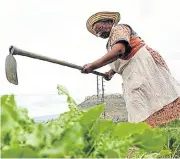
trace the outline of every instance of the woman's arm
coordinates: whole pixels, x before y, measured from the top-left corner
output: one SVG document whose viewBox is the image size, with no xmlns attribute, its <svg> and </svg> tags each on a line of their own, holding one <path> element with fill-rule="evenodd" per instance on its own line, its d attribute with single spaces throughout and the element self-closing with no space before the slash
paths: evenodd
<svg viewBox="0 0 180 159">
<path fill-rule="evenodd" d="M 80 72 L 85 73 L 90 73 L 95 69 L 97 69 L 113 62 L 119 58 L 120 56 L 120 52 L 122 55 L 123 56 L 125 52 L 125 45 L 122 43 L 116 43 L 112 48 L 112 50 L 108 52 L 102 57 L 99 59 L 89 64 L 87 64 L 85 65 L 83 70 Z"/>
<path fill-rule="evenodd" d="M 97 60 L 92 63 L 96 69 L 106 65 L 113 62 L 119 58 L 119 53 L 120 53 L 124 54 L 125 52 L 125 45 L 122 43 L 118 43 L 113 46 L 111 51 L 107 52 L 104 56 Z"/>
</svg>

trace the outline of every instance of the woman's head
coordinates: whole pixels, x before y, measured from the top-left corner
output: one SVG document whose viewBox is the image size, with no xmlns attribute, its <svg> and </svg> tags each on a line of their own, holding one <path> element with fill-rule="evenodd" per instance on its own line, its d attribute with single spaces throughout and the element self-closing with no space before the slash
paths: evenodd
<svg viewBox="0 0 180 159">
<path fill-rule="evenodd" d="M 111 19 L 102 19 L 104 20 L 100 20 L 96 22 L 92 25 L 92 27 L 95 32 L 96 36 L 103 38 L 104 38 L 104 39 L 109 37 L 111 29 L 112 29 L 113 24 L 113 20 Z"/>
<path fill-rule="evenodd" d="M 88 31 L 92 33 L 94 35 L 98 36 L 102 38 L 106 38 L 109 37 L 110 32 L 113 25 L 118 23 L 120 20 L 120 13 L 116 12 L 99 12 L 93 15 L 87 20 L 86 24 Z"/>
</svg>

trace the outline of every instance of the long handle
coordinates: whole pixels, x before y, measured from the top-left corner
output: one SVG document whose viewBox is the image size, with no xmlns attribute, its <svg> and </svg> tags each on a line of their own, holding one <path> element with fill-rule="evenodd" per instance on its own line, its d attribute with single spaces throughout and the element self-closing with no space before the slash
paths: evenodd
<svg viewBox="0 0 180 159">
<path fill-rule="evenodd" d="M 83 70 L 83 67 L 70 63 L 63 61 L 48 57 L 37 54 L 30 52 L 22 50 L 13 46 L 12 45 L 9 49 L 10 53 L 13 55 L 19 55 L 28 57 L 37 59 L 50 62 L 53 63 L 59 64 L 65 66 L 80 70 Z M 105 77 L 106 75 L 102 73 L 95 71 L 92 72 L 92 73 L 97 75 Z"/>
</svg>

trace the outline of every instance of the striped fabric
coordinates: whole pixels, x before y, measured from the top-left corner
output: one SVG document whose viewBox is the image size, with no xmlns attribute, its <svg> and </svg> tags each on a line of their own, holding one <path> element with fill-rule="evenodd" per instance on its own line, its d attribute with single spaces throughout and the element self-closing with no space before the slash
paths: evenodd
<svg viewBox="0 0 180 159">
<path fill-rule="evenodd" d="M 144 41 L 139 37 L 136 35 L 131 35 L 130 42 L 129 42 L 132 49 L 129 55 L 124 58 L 124 60 L 128 60 L 129 59 L 135 55 L 139 49 L 145 45 Z"/>
</svg>

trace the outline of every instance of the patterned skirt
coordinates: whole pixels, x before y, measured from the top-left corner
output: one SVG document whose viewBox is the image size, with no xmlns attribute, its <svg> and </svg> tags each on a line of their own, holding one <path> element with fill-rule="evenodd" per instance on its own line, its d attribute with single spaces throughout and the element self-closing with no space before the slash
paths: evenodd
<svg viewBox="0 0 180 159">
<path fill-rule="evenodd" d="M 156 112 L 147 118 L 145 121 L 147 123 L 151 126 L 153 127 L 165 124 L 167 124 L 174 120 L 179 119 L 180 119 L 180 97 L 176 99 L 176 100 L 169 104 L 165 106 L 160 110 Z M 156 51 L 147 46 L 146 48 L 150 53 L 156 62 L 163 66 L 166 70 L 170 72 L 168 67 L 166 63 L 159 53 Z"/>
<path fill-rule="evenodd" d="M 174 120 L 179 119 L 180 119 L 180 97 L 176 99 L 176 100 L 169 104 L 165 106 L 160 110 L 154 113 L 145 120 L 145 122 L 149 124 L 150 126 L 155 127 L 161 125 L 167 124 Z"/>
</svg>

